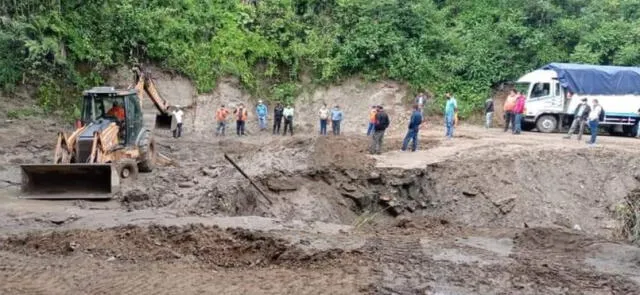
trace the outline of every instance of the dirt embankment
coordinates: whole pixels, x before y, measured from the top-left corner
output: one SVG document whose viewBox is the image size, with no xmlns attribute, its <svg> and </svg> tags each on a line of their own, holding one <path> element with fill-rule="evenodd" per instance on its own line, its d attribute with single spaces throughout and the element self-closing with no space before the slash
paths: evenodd
<svg viewBox="0 0 640 295">
<path fill-rule="evenodd" d="M 418 168 L 375 167 L 373 159 L 365 155 L 369 139 L 365 137 L 321 138 L 304 136 L 276 138 L 266 136 L 231 144 L 231 139 L 209 144 L 177 143 L 164 153 L 180 161 L 180 167 L 164 167 L 162 172 L 141 176 L 141 180 L 124 191 L 120 197 L 124 207 L 133 210 L 152 208 L 176 209 L 187 215 L 258 215 L 294 220 L 319 221 L 352 225 L 366 213 L 378 216 L 414 215 L 439 217 L 475 226 L 521 227 L 525 225 L 584 229 L 594 233 L 612 235 L 617 226 L 614 210 L 629 192 L 639 184 L 634 172 L 640 163 L 628 152 L 597 150 L 564 151 L 556 148 L 505 150 L 476 148 L 473 152 L 439 160 Z M 269 195 L 274 204 L 270 206 L 221 156 L 227 152 Z M 437 143 L 423 145 L 426 153 L 438 153 L 440 149 Z M 389 146 L 397 145 L 397 139 L 390 139 Z"/>
<path fill-rule="evenodd" d="M 294 243 L 276 236 L 289 234 L 281 232 L 267 233 L 199 226 L 171 227 L 154 226 L 144 227 L 131 226 L 100 230 L 81 230 L 35 233 L 0 239 L 0 255 L 8 264 L 0 273 L 7 272 L 8 276 L 0 276 L 0 290 L 7 294 L 17 294 L 54 287 L 58 290 L 73 293 L 85 290 L 112 294 L 124 290 L 145 294 L 180 291 L 190 293 L 206 290 L 223 290 L 225 294 L 275 294 L 307 292 L 326 294 L 485 294 L 494 292 L 508 294 L 571 294 L 576 293 L 637 294 L 640 249 L 609 242 L 603 239 L 586 236 L 579 232 L 540 228 L 518 229 L 474 228 L 441 219 L 409 218 L 393 224 L 379 227 L 375 234 L 353 232 L 335 236 L 307 233 L 300 234 Z M 364 240 L 360 245 L 347 251 L 339 244 L 321 249 L 313 245 L 317 240 Z M 29 273 L 31 279 L 24 283 L 16 279 Z M 41 269 L 40 265 L 52 265 L 56 271 Z M 93 273 L 96 265 L 100 267 L 101 276 Z M 271 280 L 283 280 L 275 286 Z"/>
<path fill-rule="evenodd" d="M 264 233 L 247 231 L 242 229 L 223 229 L 198 225 L 179 227 L 173 226 L 169 227 L 152 225 L 148 227 L 128 226 L 96 230 L 76 230 L 61 232 L 30 233 L 24 236 L 9 237 L 0 244 L 0 250 L 23 254 L 29 256 L 55 256 L 88 255 L 94 258 L 133 262 L 171 261 L 180 259 L 191 260 L 216 267 L 241 267 L 264 266 L 272 264 L 295 264 L 308 263 L 337 258 L 344 253 L 339 248 L 326 251 L 309 252 L 283 240 Z"/>
</svg>

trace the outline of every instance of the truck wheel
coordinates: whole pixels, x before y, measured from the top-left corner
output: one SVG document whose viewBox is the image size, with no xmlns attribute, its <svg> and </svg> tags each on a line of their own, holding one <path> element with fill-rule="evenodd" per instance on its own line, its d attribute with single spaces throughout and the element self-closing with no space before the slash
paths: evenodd
<svg viewBox="0 0 640 295">
<path fill-rule="evenodd" d="M 140 172 L 152 172 L 154 168 L 156 155 L 155 142 L 150 132 L 145 132 L 141 139 L 139 143 L 140 161 L 138 167 Z"/>
<path fill-rule="evenodd" d="M 623 129 L 624 136 L 629 136 L 627 137 L 635 136 L 634 130 L 635 131 L 637 130 L 635 125 L 625 125 L 624 124 Z"/>
<path fill-rule="evenodd" d="M 544 115 L 540 117 L 539 117 L 537 121 L 536 122 L 536 128 L 537 128 L 539 132 L 546 133 L 551 133 L 556 130 L 558 124 L 557 120 L 554 116 L 550 115 Z"/>
</svg>

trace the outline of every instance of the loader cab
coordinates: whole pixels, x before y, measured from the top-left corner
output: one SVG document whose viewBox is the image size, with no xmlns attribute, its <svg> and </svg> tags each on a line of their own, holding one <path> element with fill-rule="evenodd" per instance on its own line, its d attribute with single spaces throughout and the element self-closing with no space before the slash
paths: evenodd
<svg viewBox="0 0 640 295">
<path fill-rule="evenodd" d="M 135 91 L 131 90 L 122 91 L 118 91 L 111 87 L 95 87 L 83 94 L 82 125 L 85 126 L 91 124 L 103 124 L 111 122 L 115 123 L 120 127 L 120 131 L 118 135 L 120 143 L 126 146 L 134 144 L 143 125 L 139 99 Z M 113 112 L 114 107 L 123 109 L 123 113 Z"/>
</svg>

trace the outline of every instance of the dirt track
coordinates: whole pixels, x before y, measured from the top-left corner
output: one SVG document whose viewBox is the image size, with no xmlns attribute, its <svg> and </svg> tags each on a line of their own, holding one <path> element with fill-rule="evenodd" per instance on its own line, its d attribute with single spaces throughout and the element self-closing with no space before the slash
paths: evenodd
<svg viewBox="0 0 640 295">
<path fill-rule="evenodd" d="M 52 145 L 44 132 L 26 128 L 20 134 L 32 134 L 21 142 L 1 142 L 4 161 L 0 171 L 0 294 L 400 294 L 640 294 L 640 249 L 616 240 L 617 223 L 613 210 L 639 184 L 637 140 L 602 136 L 598 147 L 588 149 L 583 142 L 562 140 L 560 135 L 529 133 L 519 136 L 464 126 L 453 141 L 444 140 L 440 126 L 430 125 L 421 135 L 421 152 L 399 153 L 401 134 L 388 135 L 384 155 L 372 157 L 365 154 L 369 139 L 353 132 L 339 138 L 320 138 L 306 133 L 287 138 L 266 135 L 204 139 L 194 136 L 176 140 L 159 133 L 161 152 L 177 162 L 127 183 L 112 202 L 66 201 L 52 202 L 17 200 L 18 164 L 47 161 Z M 268 193 L 274 204 L 270 205 L 221 157 L 226 152 Z M 16 129 L 0 128 L 1 136 L 18 137 Z"/>
</svg>

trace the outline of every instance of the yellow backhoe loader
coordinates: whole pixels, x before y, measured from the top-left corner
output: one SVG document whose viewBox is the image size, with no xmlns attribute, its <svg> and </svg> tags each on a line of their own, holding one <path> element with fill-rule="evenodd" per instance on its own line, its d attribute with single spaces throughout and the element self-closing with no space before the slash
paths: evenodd
<svg viewBox="0 0 640 295">
<path fill-rule="evenodd" d="M 21 197 L 36 199 L 109 199 L 119 190 L 121 179 L 137 176 L 138 171 L 149 172 L 153 170 L 157 154 L 152 131 L 144 127 L 141 98 L 146 94 L 158 110 L 155 127 L 161 129 L 169 129 L 172 121 L 171 107 L 158 93 L 152 80 L 138 67 L 134 67 L 135 87 L 125 90 L 117 90 L 112 87 L 96 87 L 83 93 L 83 103 L 81 125 L 69 135 L 59 131 L 52 162 L 48 164 L 30 164 L 22 165 Z"/>
</svg>

